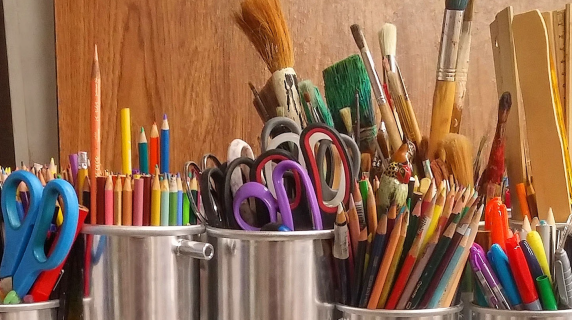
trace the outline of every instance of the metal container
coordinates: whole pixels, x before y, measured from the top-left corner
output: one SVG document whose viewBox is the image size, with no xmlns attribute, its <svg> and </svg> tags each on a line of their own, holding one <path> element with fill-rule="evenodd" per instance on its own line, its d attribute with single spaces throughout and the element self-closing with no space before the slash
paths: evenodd
<svg viewBox="0 0 572 320">
<path fill-rule="evenodd" d="M 514 310 L 503 310 L 481 307 L 474 304 L 471 304 L 470 308 L 472 312 L 473 320 L 530 320 L 534 319 L 551 320 L 568 320 L 572 319 L 572 310 L 544 311 L 530 311 L 524 310 L 520 311 Z"/>
<path fill-rule="evenodd" d="M 391 310 L 379 309 L 373 310 L 351 307 L 343 305 L 337 305 L 337 309 L 343 313 L 339 320 L 403 320 L 407 319 L 412 320 L 456 320 L 462 318 L 461 313 L 463 308 L 462 304 L 457 306 L 444 308 L 413 310 Z"/>
<path fill-rule="evenodd" d="M 57 320 L 57 309 L 59 305 L 59 301 L 56 300 L 52 301 L 27 304 L 0 305 L 0 320 Z"/>
<path fill-rule="evenodd" d="M 290 232 L 226 230 L 207 227 L 207 240 L 213 245 L 215 252 L 214 258 L 206 263 L 204 279 L 207 283 L 206 295 L 201 310 L 201 320 L 291 320 L 295 319 L 314 320 L 333 320 L 334 305 L 333 258 L 331 253 L 333 236 L 333 231 L 294 231 Z"/>
<path fill-rule="evenodd" d="M 199 320 L 200 291 L 199 280 L 199 259 L 211 259 L 214 250 L 210 244 L 193 241 L 205 230 L 203 226 L 152 227 L 85 225 L 81 233 L 86 234 L 86 243 L 91 253 L 90 258 L 89 299 L 84 311 L 90 320 Z"/>
</svg>

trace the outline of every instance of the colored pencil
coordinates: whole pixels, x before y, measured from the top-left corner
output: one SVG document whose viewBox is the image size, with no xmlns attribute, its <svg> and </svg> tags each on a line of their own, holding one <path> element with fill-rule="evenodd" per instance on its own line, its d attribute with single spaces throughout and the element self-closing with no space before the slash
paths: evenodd
<svg viewBox="0 0 572 320">
<path fill-rule="evenodd" d="M 105 196 L 104 192 L 106 181 L 107 180 L 105 176 L 99 176 L 97 177 L 96 178 L 96 187 L 92 192 L 96 189 L 97 199 L 96 198 L 97 203 L 96 208 L 97 209 L 96 214 L 96 223 L 99 224 L 105 224 Z"/>
<path fill-rule="evenodd" d="M 146 137 L 145 132 L 143 127 L 141 127 L 139 138 L 138 146 L 139 154 L 139 169 L 141 173 L 145 174 L 149 174 L 149 158 L 148 143 Z"/>
<path fill-rule="evenodd" d="M 172 175 L 169 178 L 169 225 L 174 226 L 178 225 L 177 224 L 178 199 L 178 192 L 177 185 L 176 176 Z"/>
<path fill-rule="evenodd" d="M 150 225 L 151 213 L 151 193 L 152 177 L 148 175 L 143 175 L 142 178 L 144 182 L 143 199 L 143 224 L 144 226 L 148 226 Z"/>
<path fill-rule="evenodd" d="M 92 67 L 91 92 L 91 106 L 90 110 L 91 128 L 90 136 L 91 138 L 91 148 L 90 157 L 91 169 L 89 173 L 90 181 L 97 187 L 97 182 L 96 177 L 101 175 L 101 92 L 101 78 L 98 57 L 97 45 L 95 45 L 94 54 L 94 59 Z M 97 188 L 93 188 L 90 193 L 90 202 L 91 206 L 90 210 L 91 224 L 97 224 L 97 207 L 98 203 L 97 198 Z"/>
<path fill-rule="evenodd" d="M 90 205 L 91 196 L 90 195 L 91 191 L 91 186 L 89 177 L 86 177 L 82 186 L 82 193 L 81 191 L 83 201 L 80 203 L 87 208 L 88 208 L 92 207 Z"/>
<path fill-rule="evenodd" d="M 190 183 L 191 194 L 195 200 L 195 206 L 198 207 L 199 205 L 198 199 L 199 199 L 198 185 L 197 178 L 193 176 Z M 196 218 L 198 213 L 196 212 L 192 209 L 194 207 L 191 207 L 191 213 L 189 217 L 189 222 L 192 226 L 193 225 L 197 223 L 197 219 Z"/>
<path fill-rule="evenodd" d="M 364 278 L 364 288 L 361 293 L 359 304 L 360 309 L 366 307 L 370 297 L 380 264 L 384 255 L 385 245 L 387 237 L 387 214 L 383 213 L 380 218 L 377 230 L 371 246 L 370 260 Z"/>
<path fill-rule="evenodd" d="M 351 306 L 357 306 L 359 302 L 360 295 L 362 288 L 362 278 L 363 278 L 365 258 L 367 246 L 367 228 L 365 227 L 360 231 L 360 235 L 358 241 L 358 247 L 357 252 L 354 259 L 355 259 L 354 277 L 352 290 L 351 293 Z"/>
<path fill-rule="evenodd" d="M 160 225 L 163 226 L 168 226 L 169 224 L 169 216 L 170 218 L 169 210 L 170 206 L 169 205 L 169 182 L 167 177 L 165 176 L 161 182 L 161 198 L 160 205 Z"/>
<path fill-rule="evenodd" d="M 105 184 L 104 194 L 105 200 L 105 209 L 104 211 L 105 217 L 104 219 L 105 225 L 113 225 L 113 207 L 114 203 L 113 200 L 114 196 L 113 191 L 113 182 L 111 176 L 107 176 Z"/>
<path fill-rule="evenodd" d="M 122 217 L 122 225 L 127 226 L 132 226 L 132 212 L 133 206 L 132 208 L 133 196 L 132 187 L 131 176 L 127 175 L 124 181 L 123 192 L 122 206 L 123 204 Z"/>
<path fill-rule="evenodd" d="M 183 184 L 183 194 L 182 215 L 182 225 L 188 225 L 190 222 L 190 201 L 186 191 L 190 191 L 191 190 L 187 190 L 187 183 Z M 191 179 L 188 177 L 183 177 L 186 179 Z"/>
<path fill-rule="evenodd" d="M 161 173 L 166 173 L 170 172 L 170 133 L 169 126 L 166 113 L 164 114 L 161 128 L 160 145 L 160 167 Z"/>
<path fill-rule="evenodd" d="M 336 262 L 339 278 L 339 283 L 341 299 L 341 304 L 348 304 L 350 297 L 350 290 L 348 278 L 349 243 L 348 242 L 348 231 L 345 213 L 341 204 L 338 207 L 334 229 L 334 239 L 333 256 Z"/>
<path fill-rule="evenodd" d="M 114 224 L 117 225 L 122 225 L 122 197 L 123 187 L 122 182 L 120 177 L 117 177 L 114 190 Z"/>
<path fill-rule="evenodd" d="M 348 214 L 348 223 L 351 243 L 352 251 L 355 254 L 357 251 L 358 240 L 360 232 L 359 218 L 355 206 L 353 195 L 350 194 L 350 198 L 349 203 L 347 214 Z"/>
<path fill-rule="evenodd" d="M 142 178 L 137 178 L 134 180 L 133 203 L 133 226 L 143 226 L 143 202 L 144 186 L 144 182 Z"/>
<path fill-rule="evenodd" d="M 149 149 L 149 170 L 152 171 L 159 165 L 159 132 L 156 123 L 153 123 L 150 134 Z"/>
<path fill-rule="evenodd" d="M 161 226 L 161 185 L 160 180 L 158 175 L 153 175 L 153 181 L 151 190 L 151 215 L 150 226 Z"/>
<path fill-rule="evenodd" d="M 121 126 L 121 135 L 122 157 L 122 174 L 128 175 L 132 173 L 131 146 L 131 125 L 130 108 L 124 108 L 120 110 Z"/>
<path fill-rule="evenodd" d="M 403 215 L 401 215 L 395 220 L 395 224 L 394 228 L 389 236 L 388 244 L 387 245 L 383 257 L 372 291 L 371 295 L 368 301 L 367 308 L 370 309 L 375 309 L 379 302 L 383 287 L 386 283 L 388 273 L 396 248 L 399 238 L 403 217 Z M 388 215 L 388 225 L 389 223 L 389 213 Z"/>
<path fill-rule="evenodd" d="M 429 227 L 426 238 L 429 239 L 437 229 L 438 223 L 440 219 L 441 213 L 442 213 L 446 197 L 446 192 L 445 181 L 442 181 L 439 192 L 436 197 L 433 214 Z"/>
<path fill-rule="evenodd" d="M 183 221 L 183 212 L 182 214 L 183 208 L 183 190 L 181 178 L 179 174 L 178 173 L 176 178 L 177 188 L 177 223 L 178 227 L 183 225 L 182 219 Z"/>
<path fill-rule="evenodd" d="M 395 280 L 398 266 L 403 248 L 403 244 L 405 240 L 407 234 L 407 230 L 409 222 L 409 212 L 408 211 L 401 213 L 402 219 L 401 229 L 399 233 L 399 236 L 395 251 L 392 259 L 388 273 L 381 295 L 380 299 L 377 306 L 379 308 L 384 308 L 387 301 Z"/>
<path fill-rule="evenodd" d="M 419 228 L 419 224 L 421 220 L 421 203 L 417 202 L 414 208 L 412 213 L 409 218 L 409 223 L 406 238 L 403 245 L 402 253 L 399 264 L 398 269 L 401 269 L 404 260 L 408 254 L 411 247 L 416 237 Z"/>
</svg>

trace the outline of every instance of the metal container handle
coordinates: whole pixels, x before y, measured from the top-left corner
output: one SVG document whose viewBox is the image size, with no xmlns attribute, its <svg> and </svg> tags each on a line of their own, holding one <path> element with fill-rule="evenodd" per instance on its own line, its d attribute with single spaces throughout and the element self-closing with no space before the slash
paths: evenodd
<svg viewBox="0 0 572 320">
<path fill-rule="evenodd" d="M 186 255 L 196 259 L 207 260 L 211 260 L 214 255 L 214 250 L 213 246 L 209 243 L 200 242 L 189 240 L 182 239 L 178 239 L 175 246 L 175 252 L 177 255 L 180 254 Z"/>
</svg>

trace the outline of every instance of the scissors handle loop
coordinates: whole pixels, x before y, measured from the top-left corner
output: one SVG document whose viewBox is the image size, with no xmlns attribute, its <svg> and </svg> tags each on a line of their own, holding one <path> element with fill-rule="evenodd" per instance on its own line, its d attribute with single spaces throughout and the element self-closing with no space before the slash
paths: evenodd
<svg viewBox="0 0 572 320">
<path fill-rule="evenodd" d="M 79 206 L 77 197 L 74 189 L 67 181 L 60 179 L 49 181 L 44 189 L 37 219 L 20 264 L 13 277 L 14 289 L 21 298 L 29 291 L 35 280 L 42 271 L 54 269 L 63 262 L 70 250 L 73 244 L 78 225 L 79 215 Z M 64 219 L 52 248 L 50 255 L 46 257 L 44 245 L 45 247 L 46 236 L 50 227 L 54 212 L 55 204 L 60 194 L 63 201 L 63 208 L 65 211 Z"/>
<path fill-rule="evenodd" d="M 314 230 L 323 230 L 323 225 L 321 215 L 316 196 L 310 177 L 308 175 L 301 165 L 294 161 L 286 160 L 279 163 L 276 167 L 274 171 L 273 179 L 276 190 L 276 199 L 278 206 L 284 225 L 288 227 L 292 230 L 295 230 L 292 213 L 283 178 L 285 173 L 290 170 L 296 171 L 300 175 L 300 179 L 305 191 L 312 216 Z"/>
<path fill-rule="evenodd" d="M 292 133 L 299 137 L 302 130 L 300 126 L 296 122 L 289 118 L 283 117 L 274 117 L 266 122 L 262 130 L 261 135 L 261 149 L 263 152 L 269 149 L 273 149 L 268 144 L 268 140 L 271 136 L 273 130 L 278 127 L 282 127 L 288 129 L 290 133 Z M 283 133 L 277 136 L 277 137 L 283 134 Z"/>
<path fill-rule="evenodd" d="M 13 275 L 21 260 L 35 223 L 38 214 L 41 201 L 43 188 L 38 178 L 30 172 L 22 170 L 18 170 L 10 174 L 4 183 L 2 190 L 1 201 L 2 212 L 5 223 L 5 242 L 6 246 L 0 267 L 0 278 Z M 29 208 L 25 217 L 21 222 L 18 213 L 16 196 L 20 182 L 24 182 L 28 187 L 30 193 L 29 202 Z"/>
<path fill-rule="evenodd" d="M 240 187 L 236 193 L 233 202 L 233 214 L 238 224 L 243 230 L 252 231 L 259 231 L 260 228 L 252 226 L 244 220 L 240 213 L 240 206 L 242 202 L 252 197 L 259 199 L 266 205 L 269 214 L 270 222 L 276 222 L 277 218 L 276 203 L 274 198 L 268 189 L 262 184 L 255 182 L 248 182 Z"/>
</svg>

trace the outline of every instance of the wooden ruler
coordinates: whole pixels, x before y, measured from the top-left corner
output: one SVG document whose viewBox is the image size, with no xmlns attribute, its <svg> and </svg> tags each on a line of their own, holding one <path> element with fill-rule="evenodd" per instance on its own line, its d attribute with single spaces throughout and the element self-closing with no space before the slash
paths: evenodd
<svg viewBox="0 0 572 320">
<path fill-rule="evenodd" d="M 516 184 L 526 181 L 525 147 L 526 149 L 524 114 L 521 97 L 515 53 L 511 26 L 513 17 L 513 11 L 512 7 L 508 7 L 496 15 L 495 19 L 490 25 L 491 42 L 493 54 L 496 78 L 497 92 L 499 97 L 505 92 L 511 92 L 512 105 L 506 125 L 506 136 L 507 142 L 505 148 L 505 155 L 507 172 L 509 179 L 509 186 L 511 194 L 514 200 L 511 202 L 512 208 L 512 216 L 516 219 L 522 219 L 519 202 L 517 200 Z"/>
<path fill-rule="evenodd" d="M 514 44 L 525 115 L 530 158 L 533 178 L 533 183 L 536 190 L 539 218 L 545 220 L 549 207 L 553 209 L 557 222 L 564 222 L 571 213 L 568 181 L 567 162 L 568 155 L 562 137 L 563 133 L 559 127 L 555 107 L 555 98 L 552 86 L 549 44 L 546 25 L 538 9 L 514 16 L 512 25 Z"/>
</svg>

